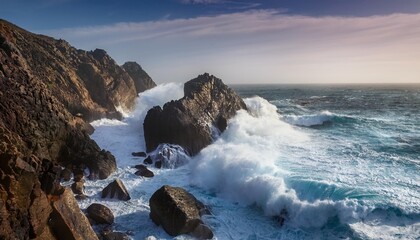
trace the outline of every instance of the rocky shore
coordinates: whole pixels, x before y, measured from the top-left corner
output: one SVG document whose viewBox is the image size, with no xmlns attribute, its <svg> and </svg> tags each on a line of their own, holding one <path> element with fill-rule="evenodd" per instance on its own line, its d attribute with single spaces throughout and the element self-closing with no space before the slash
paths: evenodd
<svg viewBox="0 0 420 240">
<path fill-rule="evenodd" d="M 0 19 L 0 213 L 0 239 L 57 239 L 57 233 L 62 232 L 66 224 L 68 239 L 95 239 L 96 235 L 92 231 L 90 225 L 83 227 L 71 226 L 66 218 L 71 216 L 75 218 L 70 221 L 81 224 L 85 222 L 75 201 L 73 194 L 60 185 L 61 172 L 65 169 L 76 177 L 86 169 L 90 172 L 89 178 L 106 178 L 116 170 L 116 161 L 112 154 L 100 148 L 88 135 L 94 131 L 88 122 L 102 117 L 121 118 L 121 114 L 117 111 L 116 105 L 128 110 L 134 106 L 134 101 L 138 93 L 156 85 L 137 63 L 130 63 L 128 72 L 114 61 L 104 50 L 84 51 L 73 48 L 65 41 L 31 33 Z M 74 213 L 67 216 L 66 211 Z"/>
<path fill-rule="evenodd" d="M 89 122 L 102 118 L 123 118 L 118 109 L 132 110 L 138 93 L 157 86 L 148 74 L 136 62 L 128 62 L 120 66 L 103 50 L 86 51 L 73 48 L 65 41 L 31 33 L 0 19 L 0 239 L 128 239 L 127 234 L 111 231 L 114 220 L 112 209 L 97 203 L 90 204 L 84 215 L 76 201 L 86 199 L 84 185 L 86 181 L 108 178 L 117 168 L 116 159 L 110 152 L 100 148 L 89 136 L 95 131 Z M 247 108 L 241 98 L 216 77 L 206 73 L 184 84 L 184 98 L 166 103 L 163 108 L 156 106 L 149 110 L 144 121 L 146 152 L 133 152 L 132 156 L 145 158 L 144 164 L 135 165 L 135 177 L 154 178 L 153 168 L 181 166 L 185 162 L 170 163 L 164 162 L 175 152 L 179 151 L 186 155 L 192 156 L 211 143 L 226 129 L 228 120 L 234 116 L 238 110 Z M 169 235 L 190 234 L 199 239 L 213 238 L 212 230 L 202 222 L 201 215 L 210 213 L 206 206 L 182 188 L 166 185 L 157 190 L 150 199 L 150 221 L 162 226 Z M 101 198 L 114 198 L 118 201 L 130 201 L 130 194 L 123 182 L 117 178 L 101 191 Z M 68 187 L 61 186 L 62 181 L 73 183 Z M 96 224 L 101 226 L 102 231 L 97 231 Z M 163 151 L 151 153 L 157 148 Z"/>
</svg>

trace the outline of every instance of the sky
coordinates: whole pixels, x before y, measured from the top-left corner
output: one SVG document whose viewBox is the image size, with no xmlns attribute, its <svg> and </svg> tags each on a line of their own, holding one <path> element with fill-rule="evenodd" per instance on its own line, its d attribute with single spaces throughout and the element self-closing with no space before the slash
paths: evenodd
<svg viewBox="0 0 420 240">
<path fill-rule="evenodd" d="M 420 83 L 420 0 L 262 0 L 258 1 L 238 0 L 64 0 L 0 0 L 0 17 L 32 32 L 64 39 L 77 48 L 88 50 L 98 48 L 105 49 L 120 65 L 129 60 L 138 62 L 157 83 L 170 82 L 185 82 L 204 72 L 211 73 L 230 84 L 256 83 Z"/>
</svg>

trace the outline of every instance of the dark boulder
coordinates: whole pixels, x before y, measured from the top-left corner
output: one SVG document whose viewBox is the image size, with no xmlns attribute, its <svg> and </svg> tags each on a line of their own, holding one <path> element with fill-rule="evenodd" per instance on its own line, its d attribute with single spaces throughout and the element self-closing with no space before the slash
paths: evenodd
<svg viewBox="0 0 420 240">
<path fill-rule="evenodd" d="M 120 179 L 117 179 L 112 182 L 106 187 L 102 190 L 102 194 L 101 197 L 104 198 L 108 197 L 113 198 L 118 198 L 116 199 L 127 201 L 131 199 L 131 198 L 126 188 L 123 183 Z"/>
<path fill-rule="evenodd" d="M 60 236 L 59 239 L 65 239 L 63 240 L 71 239 L 80 240 L 84 239 L 89 240 L 96 240 L 98 239 L 89 222 L 85 215 L 81 211 L 70 189 L 67 188 L 61 196 L 55 201 L 52 204 L 53 211 L 50 219 L 49 224 L 52 230 L 56 236 Z"/>
<path fill-rule="evenodd" d="M 133 79 L 137 94 L 138 93 L 143 92 L 156 86 L 156 84 L 152 79 L 142 68 L 138 63 L 134 62 L 126 62 L 122 67 L 130 76 Z"/>
<path fill-rule="evenodd" d="M 154 177 L 154 173 L 147 168 L 146 166 L 142 165 L 136 165 L 135 168 L 139 170 L 135 172 L 135 175 L 144 177 L 149 178 L 150 178 Z"/>
<path fill-rule="evenodd" d="M 172 236 L 176 236 L 182 234 L 192 233 L 202 222 L 200 218 L 200 210 L 199 208 L 202 204 L 192 195 L 182 188 L 165 185 L 155 192 L 149 200 L 150 210 L 150 217 L 156 225 L 161 225 L 168 234 Z"/>
<path fill-rule="evenodd" d="M 143 163 L 148 164 L 152 164 L 153 162 L 153 161 L 149 155 L 148 157 L 144 159 Z"/>
<path fill-rule="evenodd" d="M 148 155 L 144 152 L 134 152 L 133 151 L 132 156 L 139 157 L 145 157 Z"/>
<path fill-rule="evenodd" d="M 82 181 L 78 181 L 80 182 L 74 182 L 71 186 L 71 188 L 74 194 L 79 195 L 83 195 L 84 193 L 84 182 Z"/>
<path fill-rule="evenodd" d="M 99 152 L 99 153 L 96 157 L 95 161 L 91 161 L 87 164 L 90 170 L 90 174 L 88 178 L 93 179 L 99 178 L 100 179 L 105 179 L 111 174 L 116 171 L 117 166 L 116 165 L 116 161 L 114 156 L 108 151 L 103 150 Z"/>
<path fill-rule="evenodd" d="M 214 235 L 213 234 L 213 233 L 209 227 L 203 224 L 199 224 L 191 233 L 191 235 L 197 239 L 212 239 Z"/>
<path fill-rule="evenodd" d="M 111 210 L 107 207 L 101 204 L 96 203 L 92 203 L 86 210 L 89 218 L 93 220 L 95 223 L 100 224 L 109 224 L 109 225 L 114 223 L 114 216 Z"/>
<path fill-rule="evenodd" d="M 203 148 L 210 144 L 220 133 L 224 131 L 227 125 L 227 120 L 233 117 L 239 109 L 246 109 L 246 106 L 242 99 L 219 79 L 206 73 L 184 84 L 184 97 L 179 100 L 166 103 L 163 108 L 156 106 L 149 110 L 145 118 L 143 126 L 147 152 L 154 151 L 161 143 L 167 143 L 179 145 L 185 149 L 191 155 L 195 155 Z"/>
</svg>

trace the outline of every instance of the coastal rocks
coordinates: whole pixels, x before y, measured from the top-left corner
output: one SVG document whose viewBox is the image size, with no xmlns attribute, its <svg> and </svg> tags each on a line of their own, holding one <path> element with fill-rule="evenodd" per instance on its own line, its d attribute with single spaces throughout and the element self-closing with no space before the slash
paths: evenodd
<svg viewBox="0 0 420 240">
<path fill-rule="evenodd" d="M 246 105 L 239 96 L 219 79 L 206 73 L 184 84 L 184 97 L 179 100 L 166 103 L 163 108 L 156 106 L 149 110 L 145 118 L 143 126 L 147 152 L 154 151 L 161 143 L 167 143 L 179 145 L 183 148 L 191 155 L 196 155 L 200 150 L 208 145 L 222 132 L 226 129 L 227 124 L 227 120 L 234 116 L 239 109 L 246 109 Z"/>
<path fill-rule="evenodd" d="M 150 217 L 156 225 L 161 225 L 168 234 L 172 236 L 176 236 L 182 234 L 192 233 L 196 230 L 196 234 L 202 234 L 207 236 L 211 236 L 199 225 L 203 223 L 200 218 L 200 206 L 204 206 L 195 197 L 183 189 L 181 188 L 165 185 L 155 192 L 149 200 L 150 210 Z M 198 226 L 200 229 L 195 230 Z"/>
<path fill-rule="evenodd" d="M 112 233 L 104 234 L 103 235 L 103 239 L 106 240 L 130 240 L 130 238 L 127 234 L 119 232 L 110 232 Z"/>
<path fill-rule="evenodd" d="M 139 157 L 145 157 L 148 155 L 144 152 L 134 152 L 133 151 L 132 156 Z"/>
<path fill-rule="evenodd" d="M 78 181 L 80 182 L 74 182 L 71 186 L 71 188 L 74 194 L 79 195 L 83 195 L 84 193 L 84 182 L 82 181 Z"/>
<path fill-rule="evenodd" d="M 137 94 L 138 93 L 139 93 L 152 88 L 156 86 L 156 84 L 151 78 L 142 68 L 138 63 L 134 62 L 126 62 L 122 67 L 130 76 L 133 79 Z"/>
<path fill-rule="evenodd" d="M 89 178 L 91 179 L 95 179 L 97 178 L 101 179 L 105 179 L 111 174 L 116 171 L 117 165 L 116 167 L 116 162 L 115 158 L 109 151 L 101 150 L 97 155 L 95 161 L 91 161 L 87 163 L 87 167 L 88 166 L 90 171 L 90 175 Z"/>
<path fill-rule="evenodd" d="M 154 177 L 154 173 L 147 168 L 146 166 L 142 165 L 136 165 L 135 168 L 139 170 L 135 172 L 135 175 L 144 177 L 149 178 L 150 178 Z"/>
<path fill-rule="evenodd" d="M 96 240 L 98 239 L 89 222 L 85 215 L 81 212 L 79 207 L 70 189 L 66 189 L 62 195 L 55 201 L 52 204 L 53 211 L 50 218 L 49 223 L 55 236 L 60 236 L 59 239 L 91 240 Z"/>
<path fill-rule="evenodd" d="M 113 198 L 118 198 L 116 199 L 127 201 L 131 199 L 131 198 L 126 188 L 123 183 L 120 179 L 116 179 L 107 186 L 102 191 L 101 197 L 104 198 L 108 197 Z"/>
<path fill-rule="evenodd" d="M 96 224 L 109 224 L 109 225 L 114 223 L 114 216 L 111 210 L 107 207 L 101 204 L 96 203 L 92 203 L 86 210 L 89 218 L 93 220 Z"/>
</svg>

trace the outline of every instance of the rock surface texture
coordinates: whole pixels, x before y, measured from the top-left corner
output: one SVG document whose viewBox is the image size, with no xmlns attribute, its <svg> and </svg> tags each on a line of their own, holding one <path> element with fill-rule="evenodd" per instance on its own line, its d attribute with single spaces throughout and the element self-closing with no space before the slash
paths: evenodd
<svg viewBox="0 0 420 240">
<path fill-rule="evenodd" d="M 203 148 L 210 144 L 218 135 L 226 129 L 227 125 L 227 120 L 234 116 L 238 110 L 247 108 L 242 99 L 219 79 L 206 73 L 184 84 L 184 97 L 179 100 L 166 103 L 163 107 L 157 106 L 149 110 L 144 121 L 144 133 L 147 151 L 152 151 L 163 143 L 177 144 L 184 148 L 190 155 L 195 155 Z"/>
<path fill-rule="evenodd" d="M 156 86 L 156 84 L 152 79 L 142 68 L 138 63 L 134 62 L 126 62 L 126 63 L 122 65 L 122 67 L 131 77 L 134 81 L 134 83 L 137 93 L 139 93 L 152 88 Z"/>
<path fill-rule="evenodd" d="M 61 172 L 62 166 L 71 169 L 75 166 L 91 168 L 92 177 L 105 178 L 116 169 L 115 159 L 110 153 L 102 150 L 89 136 L 93 129 L 86 121 L 108 116 L 119 117 L 114 106 L 121 106 L 128 109 L 132 106 L 137 95 L 133 80 L 125 70 L 117 65 L 102 49 L 88 52 L 73 48 L 67 42 L 40 35 L 33 34 L 0 19 L 0 239 L 57 239 L 54 233 L 59 232 L 51 223 L 51 218 L 55 216 L 58 208 L 72 208 L 76 215 L 81 211 L 71 205 L 74 197 L 72 193 L 60 186 Z M 58 203 L 62 197 L 68 200 Z"/>
<path fill-rule="evenodd" d="M 107 207 L 101 204 L 96 203 L 92 203 L 86 210 L 89 217 L 91 219 L 96 223 L 99 224 L 113 224 L 114 222 L 114 216 L 111 210 Z"/>
<path fill-rule="evenodd" d="M 150 217 L 156 225 L 161 225 L 168 234 L 172 236 L 176 236 L 182 234 L 197 232 L 202 233 L 203 229 L 200 212 L 203 212 L 201 208 L 205 206 L 192 195 L 183 189 L 178 187 L 173 187 L 166 185 L 155 192 L 149 200 L 150 210 Z M 207 233 L 207 236 L 211 235 Z M 197 226 L 199 229 L 196 230 Z"/>
<path fill-rule="evenodd" d="M 111 198 L 118 198 L 116 199 L 127 201 L 131 199 L 131 198 L 125 186 L 121 180 L 120 179 L 116 179 L 104 188 L 101 195 L 102 198 L 110 197 Z"/>
</svg>

